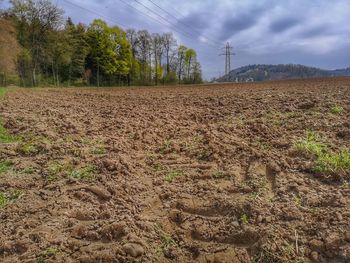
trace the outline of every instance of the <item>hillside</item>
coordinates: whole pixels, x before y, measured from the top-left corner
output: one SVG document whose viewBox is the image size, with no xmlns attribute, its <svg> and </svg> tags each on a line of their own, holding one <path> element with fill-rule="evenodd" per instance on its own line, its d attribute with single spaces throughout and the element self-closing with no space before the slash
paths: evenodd
<svg viewBox="0 0 350 263">
<path fill-rule="evenodd" d="M 290 64 L 286 65 L 280 64 L 282 65 L 250 65 L 242 67 L 232 70 L 229 74 L 214 80 L 214 81 L 219 82 L 244 82 L 253 81 L 276 80 L 288 79 L 311 78 L 317 77 L 338 76 L 350 76 L 350 68 L 333 70 L 325 70 L 313 67 L 309 67 L 301 65 Z"/>
</svg>

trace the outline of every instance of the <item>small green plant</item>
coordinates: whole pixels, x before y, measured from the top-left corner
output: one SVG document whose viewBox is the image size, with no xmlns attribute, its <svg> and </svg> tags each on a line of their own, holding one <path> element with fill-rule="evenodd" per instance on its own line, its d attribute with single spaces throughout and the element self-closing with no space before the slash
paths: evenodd
<svg viewBox="0 0 350 263">
<path fill-rule="evenodd" d="M 261 138 L 257 138 L 253 143 L 262 150 L 265 151 L 265 150 L 269 150 L 271 147 L 268 143 L 264 142 Z"/>
<path fill-rule="evenodd" d="M 240 221 L 241 223 L 245 225 L 248 224 L 249 224 L 249 219 L 248 215 L 244 214 L 242 216 L 241 214 Z"/>
<path fill-rule="evenodd" d="M 38 153 L 38 149 L 33 141 L 28 141 L 30 142 L 24 142 L 19 145 L 17 149 L 18 152 L 27 156 L 30 156 L 35 154 Z"/>
<path fill-rule="evenodd" d="M 350 172 L 350 149 L 344 149 L 337 153 L 328 152 L 324 154 L 319 156 L 316 162 L 316 165 L 314 169 L 316 172 L 323 173 L 334 173 L 341 172 L 343 173 Z"/>
<path fill-rule="evenodd" d="M 335 114 L 339 114 L 343 112 L 344 109 L 342 109 L 344 108 L 338 105 L 336 105 L 331 108 L 331 113 Z"/>
<path fill-rule="evenodd" d="M 308 132 L 306 139 L 300 140 L 294 144 L 296 148 L 301 151 L 305 151 L 314 155 L 316 159 L 315 162 L 315 167 L 312 169 L 317 173 L 321 173 L 328 174 L 326 173 L 334 174 L 338 173 L 342 174 L 350 172 L 350 149 L 346 148 L 337 153 L 332 152 L 326 145 L 319 142 L 319 138 L 316 134 L 312 132 Z"/>
<path fill-rule="evenodd" d="M 105 148 L 100 146 L 101 147 L 97 147 L 93 149 L 92 153 L 97 155 L 101 155 L 106 154 L 106 150 Z"/>
<path fill-rule="evenodd" d="M 6 160 L 2 161 L 0 161 L 0 175 L 6 173 L 13 165 L 12 161 Z"/>
<path fill-rule="evenodd" d="M 0 119 L 0 141 L 1 145 L 3 143 L 12 143 L 16 141 L 16 138 L 14 136 L 10 135 L 6 128 L 3 125 L 2 121 Z"/>
<path fill-rule="evenodd" d="M 74 169 L 74 167 L 72 164 L 68 163 L 61 163 L 57 161 L 52 161 L 54 162 L 50 162 L 47 168 L 47 173 L 48 175 L 47 180 L 50 182 L 56 181 L 60 178 L 58 177 L 64 175 L 66 176 L 70 176 Z"/>
<path fill-rule="evenodd" d="M 176 245 L 176 241 L 172 238 L 172 236 L 164 232 L 161 235 L 162 247 L 163 249 L 167 249 Z"/>
<path fill-rule="evenodd" d="M 56 247 L 50 247 L 42 251 L 36 255 L 37 262 L 40 263 L 44 263 L 48 261 L 51 258 L 55 257 L 59 251 Z"/>
<path fill-rule="evenodd" d="M 198 149 L 196 153 L 196 156 L 197 160 L 204 161 L 208 161 L 210 157 L 212 154 L 212 152 L 208 149 Z"/>
<path fill-rule="evenodd" d="M 172 148 L 173 143 L 172 142 L 171 140 L 165 140 L 161 146 L 160 146 L 158 151 L 159 151 L 160 154 L 165 154 L 171 150 Z"/>
<path fill-rule="evenodd" d="M 4 193 L 0 192 L 0 209 L 6 206 L 7 202 L 7 199 Z"/>
<path fill-rule="evenodd" d="M 212 173 L 212 177 L 215 179 L 225 178 L 223 177 L 225 177 L 225 173 L 221 171 L 216 171 Z"/>
<path fill-rule="evenodd" d="M 154 171 L 158 172 L 166 170 L 166 166 L 164 164 L 160 163 L 154 163 L 152 166 L 152 167 L 154 170 Z"/>
<path fill-rule="evenodd" d="M 90 165 L 79 169 L 77 169 L 73 170 L 70 175 L 72 178 L 81 180 L 93 180 L 95 176 L 95 172 L 96 170 L 94 166 Z"/>
<path fill-rule="evenodd" d="M 15 191 L 5 192 L 0 192 L 0 209 L 4 207 L 8 204 L 13 202 L 20 198 L 22 195 L 23 197 L 23 192 L 19 190 L 13 190 Z"/>
<path fill-rule="evenodd" d="M 323 154 L 327 151 L 327 146 L 324 144 L 319 142 L 319 137 L 316 133 L 312 131 L 308 131 L 306 134 L 306 138 L 304 139 L 298 140 L 298 141 L 294 143 L 294 147 L 298 150 L 300 151 L 304 151 L 315 155 L 317 156 L 321 156 Z"/>
<path fill-rule="evenodd" d="M 268 183 L 268 179 L 265 177 L 254 177 L 244 182 L 245 185 L 252 189 L 252 194 L 254 198 L 258 198 L 262 196 L 266 196 L 269 190 Z"/>
<path fill-rule="evenodd" d="M 302 205 L 302 201 L 301 197 L 300 197 L 296 195 L 294 195 L 294 201 L 296 205 L 296 206 L 301 207 Z"/>
<path fill-rule="evenodd" d="M 35 171 L 33 167 L 28 167 L 23 169 L 19 172 L 22 174 L 26 174 L 29 175 L 34 174 Z"/>
<path fill-rule="evenodd" d="M 158 252 L 163 252 L 161 253 L 166 254 L 169 249 L 177 245 L 176 241 L 175 241 L 171 235 L 167 233 L 163 230 L 161 225 L 157 224 L 155 226 L 155 230 L 159 237 L 160 237 L 161 245 L 160 249 L 162 249 Z"/>
<path fill-rule="evenodd" d="M 344 180 L 342 183 L 342 188 L 346 188 L 344 189 L 350 188 L 350 181 L 348 181 Z"/>
<path fill-rule="evenodd" d="M 170 183 L 178 177 L 183 176 L 185 175 L 184 171 L 180 170 L 173 170 L 169 172 L 168 173 L 164 178 L 164 180 Z"/>
</svg>

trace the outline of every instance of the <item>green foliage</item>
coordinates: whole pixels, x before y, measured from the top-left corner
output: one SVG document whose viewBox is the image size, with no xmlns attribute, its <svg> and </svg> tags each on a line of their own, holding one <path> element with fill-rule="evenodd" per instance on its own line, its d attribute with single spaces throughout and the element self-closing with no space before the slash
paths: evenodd
<svg viewBox="0 0 350 263">
<path fill-rule="evenodd" d="M 175 84 L 178 80 L 182 83 L 202 83 L 201 71 L 195 50 L 182 46 L 176 49 L 177 43 L 171 33 L 157 34 L 151 34 L 146 30 L 136 31 L 132 29 L 125 32 L 117 26 L 110 26 L 104 21 L 100 19 L 94 20 L 88 27 L 81 24 L 75 25 L 70 18 L 64 24 L 64 15 L 62 10 L 49 0 L 35 1 L 16 1 L 10 1 L 9 15 L 1 19 L 9 24 L 13 24 L 11 32 L 12 38 L 5 38 L 11 45 L 11 54 L 6 61 L 13 63 L 11 75 L 6 73 L 6 79 L 21 86 L 62 85 L 104 85 L 108 86 L 119 85 L 151 85 L 161 83 Z M 163 61 L 162 56 L 165 56 L 166 65 L 162 65 Z"/>
<path fill-rule="evenodd" d="M 249 224 L 249 219 L 248 215 L 244 214 L 242 216 L 241 214 L 240 221 L 241 223 L 245 225 L 245 224 Z"/>
<path fill-rule="evenodd" d="M 39 150 L 37 146 L 35 141 L 29 140 L 31 141 L 23 142 L 22 142 L 18 145 L 17 150 L 20 153 L 27 156 L 31 156 L 36 154 L 40 151 Z"/>
<path fill-rule="evenodd" d="M 241 67 L 231 71 L 228 75 L 214 80 L 221 82 L 232 81 L 230 82 L 239 81 L 239 82 L 254 81 L 277 80 L 281 78 L 281 75 L 288 79 L 297 79 L 304 78 L 321 77 L 332 76 L 335 72 L 324 70 L 317 68 L 294 64 L 267 65 L 261 64 L 259 65 L 250 65 Z"/>
<path fill-rule="evenodd" d="M 7 89 L 5 88 L 0 87 L 0 98 L 5 96 L 6 92 L 7 94 Z"/>
<path fill-rule="evenodd" d="M 171 235 L 167 233 L 158 225 L 156 225 L 155 230 L 159 236 L 161 241 L 161 250 L 163 253 L 164 254 L 168 252 L 168 250 L 177 245 L 176 241 L 175 241 Z"/>
<path fill-rule="evenodd" d="M 350 172 L 350 149 L 343 149 L 337 153 L 332 152 L 326 145 L 319 142 L 319 138 L 316 133 L 308 131 L 305 139 L 300 140 L 295 143 L 295 148 L 301 151 L 307 152 L 312 154 L 316 157 L 314 171 L 318 173 L 330 174 L 334 174 L 338 173 L 342 174 Z"/>
<path fill-rule="evenodd" d="M 248 179 L 250 180 L 245 181 L 245 185 L 251 188 L 252 190 L 252 195 L 256 198 L 258 198 L 267 194 L 269 190 L 268 185 L 268 179 L 265 177 L 255 177 L 253 178 Z"/>
<path fill-rule="evenodd" d="M 2 161 L 0 161 L 0 175 L 6 173 L 13 165 L 12 161 L 6 160 Z"/>
<path fill-rule="evenodd" d="M 344 108 L 338 105 L 336 105 L 331 108 L 331 113 L 335 114 L 339 114 L 343 112 L 344 109 L 342 109 Z"/>
<path fill-rule="evenodd" d="M 90 165 L 89 165 L 82 168 L 73 170 L 70 175 L 72 178 L 80 180 L 92 180 L 95 178 L 95 174 L 96 170 L 94 166 Z"/>
<path fill-rule="evenodd" d="M 172 141 L 170 140 L 165 140 L 161 146 L 160 146 L 158 150 L 160 152 L 158 153 L 164 154 L 168 153 L 173 148 L 172 144 L 173 145 Z"/>
<path fill-rule="evenodd" d="M 322 173 L 339 173 L 337 172 L 345 173 L 350 172 L 350 149 L 344 149 L 337 153 L 333 153 L 329 152 L 322 155 L 318 157 L 315 168 L 313 169 L 317 172 Z"/>
<path fill-rule="evenodd" d="M 172 238 L 172 236 L 168 234 L 163 232 L 161 235 L 162 247 L 163 250 L 167 250 L 172 247 L 176 245 L 176 241 Z"/>
<path fill-rule="evenodd" d="M 37 263 L 44 263 L 48 261 L 51 258 L 55 257 L 59 251 L 59 249 L 55 247 L 50 247 L 42 251 L 36 255 Z"/>
<path fill-rule="evenodd" d="M 306 138 L 304 139 L 298 140 L 294 145 L 295 148 L 300 151 L 303 151 L 319 156 L 323 155 L 327 150 L 327 146 L 325 144 L 321 143 L 318 141 L 319 139 L 318 135 L 314 132 L 312 131 L 308 131 L 306 134 Z"/>
<path fill-rule="evenodd" d="M 0 209 L 3 208 L 8 204 L 14 202 L 18 199 L 23 196 L 23 192 L 19 190 L 12 190 L 14 191 L 6 192 L 0 192 Z"/>
<path fill-rule="evenodd" d="M 96 72 L 96 81 L 100 81 L 100 76 L 125 75 L 129 73 L 131 66 L 131 48 L 124 31 L 117 27 L 108 27 L 104 21 L 97 19 L 91 24 L 87 31 L 87 41 L 90 47 L 90 51 L 87 62 L 89 67 L 93 67 Z"/>
<path fill-rule="evenodd" d="M 177 178 L 183 176 L 185 176 L 185 172 L 181 170 L 172 170 L 171 172 L 170 170 L 164 178 L 164 180 L 170 183 L 174 181 Z"/>
<path fill-rule="evenodd" d="M 219 179 L 225 177 L 225 173 L 221 171 L 216 171 L 212 173 L 212 177 L 216 179 Z"/>
<path fill-rule="evenodd" d="M 7 130 L 3 125 L 0 119 L 0 143 L 12 143 L 16 141 L 15 137 L 9 134 Z"/>
</svg>

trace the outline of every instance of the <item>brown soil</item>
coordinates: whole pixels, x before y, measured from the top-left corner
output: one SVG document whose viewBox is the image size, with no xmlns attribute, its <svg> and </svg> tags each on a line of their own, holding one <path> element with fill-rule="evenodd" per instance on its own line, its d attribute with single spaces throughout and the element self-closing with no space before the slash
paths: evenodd
<svg viewBox="0 0 350 263">
<path fill-rule="evenodd" d="M 312 172 L 313 159 L 295 151 L 293 144 L 298 138 L 303 138 L 307 129 L 315 130 L 335 151 L 350 145 L 350 78 L 325 79 L 188 87 L 116 89 L 54 89 L 18 90 L 10 92 L 0 102 L 1 116 L 5 127 L 13 134 L 21 137 L 16 142 L 0 145 L 0 159 L 13 161 L 13 166 L 0 176 L 0 192 L 8 194 L 14 192 L 21 193 L 18 199 L 10 201 L 0 210 L 0 262 L 334 262 L 350 262 L 350 188 L 346 178 L 333 180 Z M 340 105 L 344 110 L 339 114 L 331 114 L 330 107 Z"/>
</svg>

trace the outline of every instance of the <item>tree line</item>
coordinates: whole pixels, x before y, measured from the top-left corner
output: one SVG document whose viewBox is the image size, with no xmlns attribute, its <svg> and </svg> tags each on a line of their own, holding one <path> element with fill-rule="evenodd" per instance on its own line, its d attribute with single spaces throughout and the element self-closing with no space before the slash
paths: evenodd
<svg viewBox="0 0 350 263">
<path fill-rule="evenodd" d="M 178 83 L 193 84 L 202 82 L 201 66 L 197 59 L 196 51 L 183 45 L 178 45 L 176 40 L 172 33 L 152 34 L 145 30 L 128 29 L 125 31 L 117 26 L 110 26 L 103 20 L 97 19 L 87 26 L 81 23 L 76 24 L 69 18 L 65 20 L 63 10 L 54 5 L 50 0 L 10 0 L 10 9 L 1 11 L 0 20 L 0 85 L 12 84 L 26 86 L 52 85 L 57 86 L 87 85 L 100 86 L 174 84 Z"/>
</svg>

